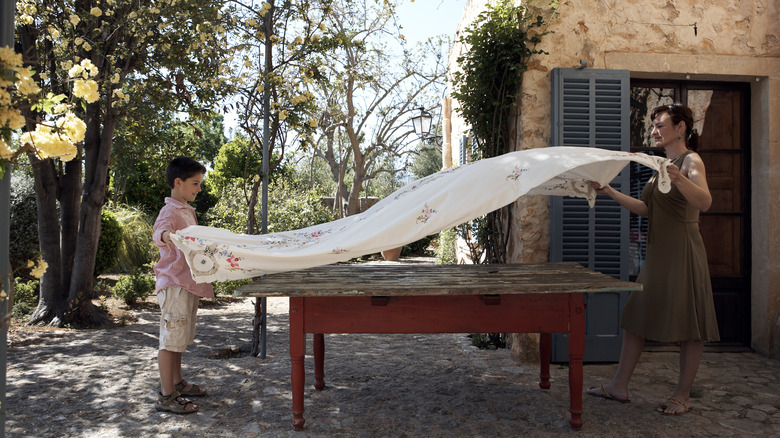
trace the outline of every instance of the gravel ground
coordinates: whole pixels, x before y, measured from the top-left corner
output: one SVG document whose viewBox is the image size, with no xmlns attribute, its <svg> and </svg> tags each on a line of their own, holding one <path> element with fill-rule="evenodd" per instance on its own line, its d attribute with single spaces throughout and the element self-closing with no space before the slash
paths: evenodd
<svg viewBox="0 0 780 438">
<path fill-rule="evenodd" d="M 251 340 L 252 300 L 236 298 L 226 305 L 200 309 L 196 343 L 184 357 L 185 378 L 209 389 L 210 395 L 199 400 L 200 413 L 184 416 L 154 411 L 157 376 L 156 356 L 158 309 L 134 310 L 137 321 L 124 327 L 102 330 L 13 331 L 9 334 L 6 435 L 10 437 L 141 437 L 160 436 L 301 437 L 441 437 L 648 436 L 780 436 L 780 362 L 749 353 L 705 353 L 695 388 L 695 410 L 682 417 L 661 416 L 654 409 L 672 392 L 676 377 L 677 355 L 671 352 L 645 353 L 633 381 L 632 403 L 620 404 L 584 395 L 584 428 L 578 433 L 569 429 L 567 367 L 553 364 L 551 390 L 538 388 L 538 365 L 514 362 L 508 350 L 477 350 L 465 335 L 326 335 L 326 390 L 313 390 L 311 340 L 306 361 L 308 383 L 305 395 L 305 431 L 292 431 L 286 298 L 269 299 L 268 354 L 265 360 L 249 356 L 227 359 L 208 358 Z M 614 372 L 615 364 L 585 366 L 585 387 L 604 383 Z"/>
</svg>

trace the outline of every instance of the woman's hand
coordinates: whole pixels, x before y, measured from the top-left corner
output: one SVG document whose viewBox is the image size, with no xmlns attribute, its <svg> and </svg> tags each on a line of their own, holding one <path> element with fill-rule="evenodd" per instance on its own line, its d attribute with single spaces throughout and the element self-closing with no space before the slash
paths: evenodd
<svg viewBox="0 0 780 438">
<path fill-rule="evenodd" d="M 597 194 L 607 195 L 607 190 L 612 188 L 608 184 L 604 186 L 602 186 L 596 181 L 591 181 L 592 186 L 594 190 L 595 190 Z"/>
<path fill-rule="evenodd" d="M 642 216 L 647 216 L 648 212 L 647 206 L 643 201 L 624 194 L 616 190 L 608 184 L 601 186 L 599 182 L 595 181 L 591 181 L 591 185 L 597 194 L 605 195 L 613 199 L 621 205 L 633 213 Z"/>
<path fill-rule="evenodd" d="M 687 179 L 676 165 L 670 163 L 667 167 L 667 172 L 671 183 L 676 185 L 684 179 Z"/>
</svg>

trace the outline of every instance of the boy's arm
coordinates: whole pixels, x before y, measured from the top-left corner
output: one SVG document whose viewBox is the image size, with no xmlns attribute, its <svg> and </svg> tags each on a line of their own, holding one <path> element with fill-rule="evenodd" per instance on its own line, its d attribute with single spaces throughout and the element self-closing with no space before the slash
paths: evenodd
<svg viewBox="0 0 780 438">
<path fill-rule="evenodd" d="M 170 214 L 168 210 L 164 209 L 160 214 L 155 222 L 153 229 L 154 229 L 153 240 L 158 247 L 165 248 L 173 243 L 170 237 L 170 233 L 174 232 L 177 228 L 174 222 L 174 217 Z"/>
</svg>

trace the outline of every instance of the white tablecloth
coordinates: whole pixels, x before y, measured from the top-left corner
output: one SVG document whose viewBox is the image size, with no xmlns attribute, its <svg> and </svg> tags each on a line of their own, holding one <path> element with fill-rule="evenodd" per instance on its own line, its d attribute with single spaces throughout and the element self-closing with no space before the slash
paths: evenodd
<svg viewBox="0 0 780 438">
<path fill-rule="evenodd" d="M 206 282 L 243 279 L 271 273 L 297 270 L 339 262 L 401 246 L 483 215 L 507 205 L 524 195 L 560 195 L 586 198 L 592 207 L 595 201 L 595 193 L 589 181 L 607 184 L 632 160 L 660 172 L 661 189 L 668 192 L 670 184 L 666 170 L 668 159 L 648 155 L 581 147 L 550 147 L 514 152 L 448 169 L 412 182 L 385 198 L 363 213 L 307 228 L 264 235 L 236 234 L 223 229 L 200 226 L 192 226 L 171 235 L 175 244 L 184 253 L 196 282 Z"/>
</svg>

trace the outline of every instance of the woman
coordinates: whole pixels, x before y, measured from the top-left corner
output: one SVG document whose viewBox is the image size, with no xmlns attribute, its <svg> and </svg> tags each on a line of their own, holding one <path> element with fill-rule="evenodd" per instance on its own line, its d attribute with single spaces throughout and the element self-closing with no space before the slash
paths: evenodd
<svg viewBox="0 0 780 438">
<path fill-rule="evenodd" d="M 620 324 L 624 330 L 620 357 L 616 374 L 610 382 L 601 386 L 588 389 L 587 394 L 625 403 L 629 401 L 628 383 L 643 350 L 645 339 L 663 342 L 680 342 L 680 374 L 674 394 L 658 410 L 661 414 L 682 415 L 691 409 L 690 392 L 703 352 L 704 342 L 719 340 L 706 253 L 698 225 L 699 212 L 710 209 L 712 199 L 707 183 L 704 162 L 695 151 L 698 146 L 698 134 L 693 128 L 692 110 L 680 104 L 658 106 L 651 113 L 653 124 L 652 135 L 657 147 L 662 147 L 671 163 L 667 168 L 672 185 L 670 193 L 661 193 L 657 186 L 657 175 L 652 176 L 642 191 L 641 200 L 623 194 L 608 185 L 602 187 L 594 181 L 593 186 L 598 193 L 607 195 L 636 215 L 648 216 L 648 232 L 646 258 L 637 281 L 643 285 L 643 291 L 632 293 L 623 311 Z"/>
</svg>

